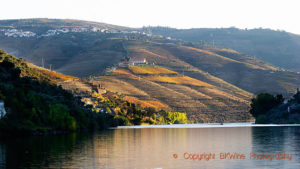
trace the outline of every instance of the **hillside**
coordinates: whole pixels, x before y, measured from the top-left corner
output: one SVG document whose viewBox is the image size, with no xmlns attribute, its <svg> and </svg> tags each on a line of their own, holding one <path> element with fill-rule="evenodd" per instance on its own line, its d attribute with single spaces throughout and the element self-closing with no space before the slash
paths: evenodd
<svg viewBox="0 0 300 169">
<path fill-rule="evenodd" d="M 130 40 L 125 42 L 130 58 L 140 57 L 144 57 L 150 65 L 146 66 L 130 66 L 127 68 L 119 68 L 112 72 L 110 76 L 102 76 L 97 78 L 94 83 L 100 84 L 105 88 L 125 96 L 129 99 L 143 105 L 152 104 L 159 108 L 163 108 L 175 111 L 187 112 L 188 117 L 196 121 L 204 121 L 208 120 L 217 121 L 225 121 L 231 119 L 239 120 L 241 112 L 247 112 L 252 93 L 258 93 L 262 91 L 281 92 L 288 95 L 294 91 L 300 81 L 300 77 L 297 73 L 283 71 L 266 63 L 246 55 L 241 54 L 233 50 L 222 48 L 214 48 L 202 49 L 168 43 L 138 41 L 136 40 Z M 229 113 L 236 112 L 231 115 Z"/>
<path fill-rule="evenodd" d="M 130 57 L 145 57 L 148 62 L 163 66 L 180 73 L 211 84 L 233 91 L 234 87 L 230 87 L 233 85 L 252 93 L 257 94 L 263 92 L 278 93 L 282 93 L 287 96 L 293 95 L 294 91 L 300 83 L 300 75 L 296 73 L 287 71 L 283 71 L 278 68 L 256 59 L 247 55 L 242 54 L 233 50 L 217 47 L 213 48 L 201 49 L 193 47 L 172 44 L 166 43 L 134 41 L 128 41 L 127 45 Z"/>
<path fill-rule="evenodd" d="M 122 125 L 160 124 L 186 123 L 190 122 L 187 118 L 186 114 L 181 112 L 171 112 L 162 107 L 156 108 L 154 101 L 149 104 L 141 106 L 134 101 L 136 100 L 125 99 L 121 96 L 92 84 L 86 80 L 71 76 L 66 75 L 28 63 L 11 55 L 0 49 L 0 101 L 6 105 L 2 107 L 0 114 L 0 136 L 4 135 L 25 134 L 41 134 L 46 132 L 57 133 L 79 130 L 89 130 L 100 129 Z"/>
<path fill-rule="evenodd" d="M 122 58 L 124 52 L 122 46 L 122 41 L 118 40 L 112 40 L 106 41 L 103 37 L 102 33 L 91 33 L 81 32 L 79 33 L 70 33 L 63 35 L 56 35 L 48 37 L 38 38 L 31 37 L 27 38 L 0 38 L 0 47 L 6 50 L 11 54 L 21 57 L 27 61 L 32 62 L 37 65 L 69 75 L 81 77 L 96 73 L 103 71 L 107 67 L 119 62 Z"/>
<path fill-rule="evenodd" d="M 120 97 L 125 97 L 128 101 L 140 104 L 144 107 L 151 107 L 173 111 L 187 112 L 188 117 L 196 121 L 219 121 L 233 119 L 239 120 L 247 116 L 246 114 L 239 116 L 237 112 L 247 112 L 251 97 L 255 94 L 266 92 L 274 94 L 281 93 L 286 97 L 291 97 L 300 83 L 300 75 L 269 64 L 250 55 L 242 53 L 232 49 L 217 46 L 203 41 L 191 42 L 167 38 L 158 35 L 160 31 L 155 32 L 154 28 L 140 30 L 99 23 L 93 23 L 84 21 L 64 20 L 33 19 L 31 20 L 18 20 L 0 21 L 0 46 L 9 51 L 10 54 L 14 54 L 33 64 L 28 64 L 36 69 L 47 74 L 55 83 L 60 84 L 65 88 L 77 93 L 92 93 L 92 88 L 100 84 L 112 92 L 117 92 Z M 132 58 L 145 58 L 151 67 L 132 67 L 118 68 L 119 63 L 127 61 Z M 95 80 L 88 81 L 77 78 L 80 77 L 87 77 Z M 166 29 L 165 32 L 176 32 L 179 30 Z M 203 33 L 203 37 L 207 37 L 207 33 Z M 265 51 L 274 51 L 266 48 Z M 49 72 L 48 68 L 54 70 Z M 161 96 L 162 92 L 166 96 Z M 223 111 L 225 115 L 220 115 Z M 228 112 L 236 113 L 232 115 Z"/>
<path fill-rule="evenodd" d="M 80 77 L 86 77 L 92 75 L 103 75 L 106 71 L 115 66 L 124 58 L 138 56 L 149 58 L 151 62 L 156 63 L 181 73 L 185 71 L 188 75 L 200 80 L 204 77 L 203 73 L 206 73 L 239 87 L 249 92 L 256 94 L 261 92 L 278 93 L 283 93 L 287 96 L 291 96 L 299 83 L 299 78 L 298 74 L 287 71 L 281 71 L 282 69 L 270 65 L 255 58 L 256 54 L 252 55 L 250 51 L 246 51 L 247 55 L 228 48 L 216 47 L 216 45 L 225 46 L 216 42 L 214 47 L 209 43 L 201 42 L 185 42 L 156 36 L 152 36 L 146 32 L 154 34 L 162 34 L 166 36 L 172 36 L 166 33 L 177 33 L 181 31 L 169 28 L 145 28 L 141 31 L 107 24 L 73 20 L 30 19 L 28 20 L 14 20 L 0 21 L 0 27 L 2 26 L 0 33 L 0 46 L 12 54 L 22 58 L 39 66 L 51 69 L 64 74 Z M 279 32 L 268 30 L 247 30 L 229 29 L 219 29 L 213 30 L 209 29 L 181 30 L 183 32 L 187 32 L 191 31 L 193 33 L 182 33 L 187 40 L 196 41 L 195 39 L 188 39 L 200 37 L 205 38 L 209 38 L 211 33 L 220 37 L 232 38 L 231 40 L 247 49 L 256 49 L 250 45 L 255 42 L 244 44 L 234 40 L 238 37 L 248 41 L 259 40 L 264 38 L 254 38 L 257 36 L 268 36 L 264 42 L 254 43 L 262 47 L 266 45 L 273 48 L 265 48 L 263 52 L 272 52 L 289 62 L 289 57 L 276 50 L 283 49 L 288 53 L 295 51 L 285 47 L 290 42 L 281 38 L 287 37 L 285 32 Z M 273 41 L 279 43 L 280 47 L 272 46 Z M 299 58 L 287 65 L 297 64 Z M 34 33 L 31 37 L 29 32 L 27 36 L 23 35 L 27 31 Z M 269 63 L 273 63 L 277 59 L 271 58 Z M 298 36 L 292 36 L 295 42 Z M 223 35 L 225 30 L 229 34 Z M 9 32 L 14 29 L 16 29 L 16 32 Z M 185 70 L 187 68 L 194 71 Z M 225 38 L 224 43 L 228 42 Z M 280 60 L 279 63 L 285 63 Z M 247 32 L 252 35 L 247 35 Z"/>
<path fill-rule="evenodd" d="M 0 115 L 0 135 L 5 134 L 22 134 L 39 133 L 55 131 L 70 131 L 92 129 L 92 128 L 105 125 L 96 114 L 85 108 L 79 98 L 75 97 L 71 93 L 56 85 L 46 74 L 35 69 L 28 67 L 26 63 L 21 60 L 9 55 L 4 51 L 0 49 L 0 99 L 5 105 L 6 113 Z"/>
<path fill-rule="evenodd" d="M 67 70 L 74 68 L 75 69 L 80 68 L 78 62 L 84 62 L 77 58 L 89 56 L 89 59 L 94 59 L 98 65 L 104 62 L 97 62 L 97 57 L 105 55 L 112 55 L 117 58 L 118 53 L 110 53 L 110 49 L 121 45 L 115 44 L 105 49 L 98 49 L 97 47 L 102 40 L 115 37 L 121 34 L 129 36 L 134 34 L 143 35 L 147 35 L 151 39 L 156 35 L 173 38 L 182 41 L 194 42 L 198 46 L 205 47 L 210 46 L 216 46 L 233 49 L 240 52 L 257 58 L 276 66 L 295 71 L 300 72 L 299 66 L 300 36 L 282 31 L 277 31 L 266 29 L 249 29 L 244 30 L 235 28 L 228 28 L 212 29 L 208 28 L 186 29 L 178 29 L 163 27 L 147 27 L 136 29 L 113 25 L 88 21 L 61 19 L 44 19 L 0 20 L 0 47 L 6 50 L 11 54 L 21 57 L 21 56 L 38 65 L 42 66 L 42 61 L 41 54 L 45 59 L 45 64 L 48 69 L 51 64 L 55 70 L 61 69 L 60 71 L 68 74 L 73 73 Z M 67 65 L 75 65 L 65 69 L 59 62 L 68 62 L 70 58 L 74 59 Z M 89 53 L 85 53 L 91 50 L 93 50 Z M 46 51 L 52 51 L 50 54 Z"/>
<path fill-rule="evenodd" d="M 171 37 L 175 39 L 187 41 L 196 42 L 202 45 L 217 46 L 234 49 L 235 50 L 255 57 L 278 67 L 280 67 L 298 72 L 300 72 L 300 66 L 299 68 L 300 60 L 300 36 L 286 32 L 282 31 L 278 31 L 267 29 L 245 29 L 245 30 L 234 28 L 206 28 L 184 29 L 178 29 L 163 27 L 143 27 L 142 31 L 155 35 L 161 35 L 167 37 Z"/>
<path fill-rule="evenodd" d="M 134 34 L 135 32 L 128 28 L 101 23 L 76 20 L 43 19 L 42 19 L 27 19 L 23 20 L 4 20 L 0 21 L 0 47 L 9 53 L 18 57 L 21 57 L 27 61 L 32 62 L 36 65 L 58 71 L 65 74 L 83 77 L 91 74 L 98 73 L 117 62 L 125 55 L 122 40 L 114 39 L 120 32 Z"/>
<path fill-rule="evenodd" d="M 111 91 L 116 92 L 120 95 L 123 95 L 125 99 L 136 103 L 146 107 L 149 106 L 159 109 L 165 109 L 171 111 L 186 112 L 188 119 L 198 122 L 211 122 L 234 121 L 241 121 L 250 120 L 250 117 L 248 113 L 249 101 L 251 97 L 251 94 L 236 87 L 228 85 L 224 82 L 219 82 L 225 86 L 227 86 L 224 89 L 190 77 L 181 75 L 177 72 L 172 71 L 166 68 L 159 66 L 146 65 L 142 66 L 130 66 L 127 68 L 118 68 L 108 76 L 101 76 L 94 80 L 92 84 L 100 85 L 104 88 Z M 230 93 L 229 87 L 232 89 Z"/>
</svg>

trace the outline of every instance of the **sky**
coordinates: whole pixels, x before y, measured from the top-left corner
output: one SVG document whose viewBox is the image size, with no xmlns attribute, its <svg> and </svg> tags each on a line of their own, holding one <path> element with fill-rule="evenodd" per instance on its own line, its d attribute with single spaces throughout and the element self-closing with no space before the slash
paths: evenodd
<svg viewBox="0 0 300 169">
<path fill-rule="evenodd" d="M 0 19 L 44 18 L 69 19 L 76 19 L 101 22 L 123 26 L 133 27 L 152 26 L 167 26 L 177 28 L 218 28 L 235 27 L 243 29 L 246 28 L 270 28 L 276 30 L 283 30 L 294 33 L 300 34 L 300 1 L 298 0 L 25 0 L 0 0 L 1 4 Z"/>
</svg>

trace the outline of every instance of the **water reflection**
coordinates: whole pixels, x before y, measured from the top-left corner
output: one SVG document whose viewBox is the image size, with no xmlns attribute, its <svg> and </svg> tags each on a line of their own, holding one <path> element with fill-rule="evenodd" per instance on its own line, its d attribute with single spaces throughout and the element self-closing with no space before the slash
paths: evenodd
<svg viewBox="0 0 300 169">
<path fill-rule="evenodd" d="M 257 167 L 264 168 L 290 168 L 292 169 L 300 167 L 299 158 L 300 153 L 299 146 L 299 127 L 256 127 L 252 129 L 252 152 L 259 154 L 269 154 L 274 155 L 287 153 L 285 154 L 291 154 L 293 158 L 292 161 L 287 160 L 271 160 L 273 161 L 267 160 L 254 160 Z"/>
<path fill-rule="evenodd" d="M 67 166 L 73 151 L 74 145 L 78 146 L 83 145 L 82 142 L 87 139 L 86 134 L 79 134 L 73 133 L 73 134 L 53 136 L 36 136 L 28 138 L 23 138 L 7 139 L 0 141 L 0 146 L 4 147 L 7 151 L 5 152 L 6 168 L 41 168 L 44 166 L 50 166 L 57 162 L 58 160 L 61 161 Z M 59 167 L 59 163 L 54 164 Z"/>
<path fill-rule="evenodd" d="M 6 160 L 5 149 L 4 144 L 3 146 L 0 142 L 0 167 L 3 166 L 5 166 Z"/>
<path fill-rule="evenodd" d="M 284 148 L 285 134 L 285 127 L 255 127 L 253 128 L 252 129 L 252 140 L 255 146 L 254 145 L 253 150 L 254 152 L 269 153 L 273 153 L 275 152 L 270 152 L 270 150 L 274 150 L 274 145 L 276 145 L 276 151 L 281 152 L 282 152 Z"/>
<path fill-rule="evenodd" d="M 185 168 L 226 168 L 230 169 L 251 168 L 299 168 L 300 160 L 299 161 L 300 151 L 299 140 L 300 138 L 299 127 L 270 127 L 258 128 L 244 127 L 240 128 L 236 127 L 230 128 L 167 128 L 125 129 L 109 130 L 96 133 L 75 133 L 66 135 L 52 136 L 43 136 L 18 139 L 0 140 L 0 168 L 96 168 L 176 168 L 180 169 Z M 272 162 L 249 160 L 221 160 L 218 155 L 223 152 L 245 154 L 248 158 L 250 152 L 272 153 L 285 152 L 294 154 L 295 158 L 292 162 L 280 161 Z M 214 153 L 216 156 L 215 160 L 204 161 L 206 160 L 197 161 L 184 159 L 184 153 L 196 154 L 207 153 Z M 178 158 L 174 158 L 173 154 L 177 154 Z"/>
</svg>

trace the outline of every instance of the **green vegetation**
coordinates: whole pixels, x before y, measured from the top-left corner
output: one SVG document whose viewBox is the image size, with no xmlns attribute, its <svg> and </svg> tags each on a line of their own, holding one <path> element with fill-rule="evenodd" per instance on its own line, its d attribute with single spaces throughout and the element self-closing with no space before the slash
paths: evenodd
<svg viewBox="0 0 300 169">
<path fill-rule="evenodd" d="M 189 122 L 185 113 L 173 112 L 169 112 L 161 111 L 157 113 L 149 111 L 137 111 L 137 114 L 135 114 L 132 116 L 129 114 L 116 115 L 114 118 L 114 124 L 115 126 L 122 125 L 126 125 L 124 126 L 131 125 L 145 125 L 152 124 L 150 125 L 157 124 L 185 124 Z"/>
<path fill-rule="evenodd" d="M 282 95 L 277 95 L 275 96 L 267 93 L 263 93 L 256 96 L 258 97 L 252 99 L 251 107 L 250 112 L 255 118 L 257 124 L 261 124 L 272 123 L 281 124 L 300 123 L 300 92 L 298 91 L 287 103 L 283 103 L 284 99 Z"/>
<path fill-rule="evenodd" d="M 259 94 L 256 98 L 252 99 L 251 108 L 250 113 L 255 117 L 257 117 L 261 115 L 266 113 L 268 111 L 282 103 L 284 100 L 282 95 L 277 95 L 276 97 L 270 94 L 266 93 L 261 93 L 263 94 Z"/>
<path fill-rule="evenodd" d="M 142 108 L 140 104 L 131 103 L 115 96 L 110 93 L 105 95 L 104 102 L 113 110 L 115 114 L 112 126 L 133 125 L 154 124 L 181 124 L 188 123 L 188 121 L 187 117 L 185 113 L 174 112 L 167 112 L 163 110 L 158 111 L 155 109 L 151 107 Z"/>
<path fill-rule="evenodd" d="M 0 120 L 0 132 L 46 132 L 55 130 L 58 131 L 73 131 L 83 129 L 88 129 L 100 127 L 102 128 L 109 124 L 103 124 L 96 123 L 99 121 L 108 123 L 109 116 L 104 117 L 94 113 L 88 109 L 84 108 L 79 98 L 75 98 L 71 93 L 65 90 L 60 86 L 50 84 L 48 79 L 37 71 L 28 67 L 22 60 L 9 55 L 0 49 L 0 99 L 4 101 L 7 114 L 4 118 Z M 108 120 L 101 120 L 101 118 L 105 118 Z"/>
<path fill-rule="evenodd" d="M 185 113 L 174 112 L 174 113 L 167 112 L 165 115 L 165 117 L 164 117 L 167 123 L 176 124 L 183 124 L 188 123 L 188 121 Z"/>
</svg>

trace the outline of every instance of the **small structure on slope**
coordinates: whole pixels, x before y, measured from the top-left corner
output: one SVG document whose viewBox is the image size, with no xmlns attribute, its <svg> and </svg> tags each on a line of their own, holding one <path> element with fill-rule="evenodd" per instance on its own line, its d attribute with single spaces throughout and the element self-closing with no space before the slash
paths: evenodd
<svg viewBox="0 0 300 169">
<path fill-rule="evenodd" d="M 130 58 L 129 63 L 131 63 L 133 65 L 147 64 L 146 58 L 136 57 L 132 57 L 134 58 Z"/>
<path fill-rule="evenodd" d="M 125 67 L 132 66 L 136 65 L 147 64 L 147 62 L 146 58 L 138 57 L 132 57 L 134 58 L 130 58 L 129 61 L 125 60 L 127 61 L 123 61 L 119 63 L 119 67 Z"/>
</svg>

